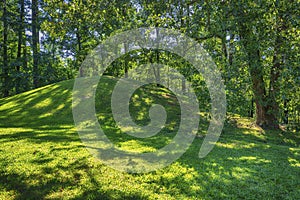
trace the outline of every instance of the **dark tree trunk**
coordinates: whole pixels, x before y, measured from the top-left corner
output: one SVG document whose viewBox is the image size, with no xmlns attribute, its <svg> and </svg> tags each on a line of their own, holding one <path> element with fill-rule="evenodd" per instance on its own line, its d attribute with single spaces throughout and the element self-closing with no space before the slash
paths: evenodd
<svg viewBox="0 0 300 200">
<path fill-rule="evenodd" d="M 283 23 L 282 17 L 280 11 L 277 17 L 276 32 L 275 44 L 274 47 L 273 63 L 270 71 L 270 75 L 269 96 L 269 100 L 268 104 L 271 112 L 267 113 L 276 120 L 278 125 L 279 107 L 279 105 L 276 99 L 278 97 L 280 90 L 280 86 L 278 82 L 278 81 L 280 77 L 284 60 L 283 57 L 284 53 L 282 52 L 281 47 L 283 40 L 281 31 L 285 29 L 286 28 L 284 24 Z"/>
<path fill-rule="evenodd" d="M 128 60 L 126 59 L 127 57 L 126 53 L 128 52 L 128 48 L 126 43 L 124 43 L 124 53 L 126 56 L 125 55 L 124 66 L 124 72 L 125 78 L 128 78 Z"/>
<path fill-rule="evenodd" d="M 30 88 L 29 84 L 31 84 L 26 80 L 29 80 L 28 68 L 27 63 L 27 53 L 26 38 L 26 34 L 24 34 L 23 47 L 23 67 L 25 75 L 25 76 L 24 80 L 25 79 L 23 86 L 22 86 L 25 91 L 29 89 Z"/>
<path fill-rule="evenodd" d="M 76 57 L 76 64 L 77 70 L 79 67 L 79 76 L 82 77 L 87 74 L 84 74 L 82 67 L 79 66 L 81 61 L 81 49 L 82 51 L 81 36 L 79 30 L 79 26 L 77 29 L 76 35 L 77 43 L 78 47 L 77 47 L 78 49 Z"/>
<path fill-rule="evenodd" d="M 20 10 L 19 22 L 18 39 L 18 44 L 17 55 L 17 59 L 19 63 L 23 63 L 25 62 L 21 62 L 22 50 L 23 40 L 24 24 L 23 26 L 24 10 L 24 0 L 20 0 L 19 2 Z M 17 94 L 20 93 L 20 87 L 21 81 L 20 68 L 21 66 L 19 65 L 17 66 L 16 67 L 16 71 L 17 75 L 15 89 Z"/>
<path fill-rule="evenodd" d="M 259 56 L 259 51 L 255 60 L 251 59 L 248 60 L 250 60 L 249 64 L 251 77 L 252 79 L 254 95 L 254 99 L 256 106 L 256 124 L 262 127 L 263 128 L 268 128 L 277 129 L 280 127 L 279 126 L 276 113 L 274 109 L 274 107 L 271 103 L 271 102 L 276 103 L 276 100 L 274 96 L 268 96 L 266 95 L 265 84 L 264 82 L 262 68 L 260 67 Z M 250 58 L 254 58 L 251 55 Z M 257 62 L 254 61 L 256 60 Z"/>
<path fill-rule="evenodd" d="M 160 54 L 159 50 L 154 51 L 156 52 L 156 62 L 158 65 L 157 64 L 156 77 L 156 82 L 159 83 L 161 78 L 160 77 L 160 68 L 159 64 L 160 60 Z"/>
<path fill-rule="evenodd" d="M 7 7 L 6 0 L 4 0 L 3 3 L 3 41 L 3 61 L 2 78 L 2 92 L 4 97 L 10 96 L 9 95 L 9 84 L 8 61 L 7 42 L 8 32 L 7 13 Z"/>
<path fill-rule="evenodd" d="M 240 24 L 240 36 L 247 54 L 250 73 L 252 81 L 252 87 L 254 95 L 254 100 L 256 107 L 256 124 L 264 128 L 278 129 L 279 127 L 276 111 L 274 113 L 274 106 L 276 102 L 274 95 L 267 96 L 266 91 L 265 84 L 263 76 L 263 69 L 260 58 L 260 54 L 258 45 L 256 41 L 256 36 L 254 36 L 250 28 L 243 24 Z"/>
<path fill-rule="evenodd" d="M 249 117 L 253 118 L 254 116 L 254 100 L 252 96 L 249 112 Z"/>
<path fill-rule="evenodd" d="M 270 71 L 270 79 L 268 105 L 269 112 L 265 114 L 267 114 L 271 120 L 277 121 L 276 122 L 278 126 L 278 118 L 277 120 L 279 113 L 279 106 L 277 100 L 276 102 L 276 98 L 280 89 L 278 82 L 279 76 L 280 78 L 281 66 L 282 66 L 281 63 L 279 56 L 279 46 L 278 46 L 280 42 L 279 41 L 279 36 L 276 37 L 274 52 L 273 59 L 273 64 Z"/>
<path fill-rule="evenodd" d="M 39 62 L 39 39 L 38 20 L 38 0 L 32 0 L 32 40 L 33 58 L 33 84 L 36 89 L 39 85 L 39 66 L 38 68 Z"/>
</svg>

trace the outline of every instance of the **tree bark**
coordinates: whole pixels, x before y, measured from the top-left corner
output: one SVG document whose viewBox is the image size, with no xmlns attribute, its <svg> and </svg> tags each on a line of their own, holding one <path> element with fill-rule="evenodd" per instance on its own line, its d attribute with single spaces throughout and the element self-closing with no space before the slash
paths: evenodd
<svg viewBox="0 0 300 200">
<path fill-rule="evenodd" d="M 33 84 L 36 89 L 39 85 L 39 66 L 38 68 L 39 62 L 39 39 L 38 20 L 38 0 L 32 0 L 32 40 L 33 58 Z"/>
<path fill-rule="evenodd" d="M 273 112 L 274 106 L 269 102 L 276 103 L 276 100 L 274 96 L 269 94 L 267 97 L 266 91 L 265 84 L 263 76 L 263 69 L 260 58 L 260 53 L 258 45 L 258 42 L 250 29 L 247 25 L 240 24 L 240 35 L 245 49 L 248 57 L 248 63 L 251 77 L 252 81 L 252 87 L 254 95 L 254 101 L 256 105 L 256 124 L 263 128 L 267 128 L 278 129 L 279 127 L 277 116 L 275 112 Z"/>
<path fill-rule="evenodd" d="M 22 51 L 23 39 L 24 27 L 23 23 L 24 13 L 24 0 L 19 0 L 20 11 L 19 22 L 18 38 L 18 42 L 17 57 L 18 62 L 23 64 L 25 62 L 21 62 Z M 21 64 L 16 66 L 16 71 L 17 75 L 15 89 L 17 94 L 20 93 L 20 87 L 21 81 L 20 70 Z"/>
<path fill-rule="evenodd" d="M 7 44 L 8 32 L 7 12 L 7 7 L 6 0 L 4 0 L 3 3 L 3 60 L 2 79 L 2 92 L 4 97 L 10 96 L 9 95 L 9 85 L 8 60 Z"/>
<path fill-rule="evenodd" d="M 280 77 L 283 66 L 283 61 L 284 63 L 283 57 L 283 53 L 281 49 L 281 46 L 283 42 L 282 33 L 280 32 L 286 28 L 283 22 L 282 17 L 280 11 L 279 13 L 276 21 L 276 31 L 275 33 L 276 35 L 274 47 L 273 61 L 272 66 L 270 71 L 270 75 L 269 96 L 269 100 L 268 104 L 269 104 L 270 111 L 267 115 L 271 115 L 270 118 L 277 121 L 277 125 L 278 123 L 279 111 L 279 105 L 276 99 L 278 96 L 280 90 L 280 86 L 278 82 L 278 81 Z"/>
<path fill-rule="evenodd" d="M 254 116 L 254 100 L 252 96 L 249 110 L 249 117 L 253 118 Z"/>
<path fill-rule="evenodd" d="M 280 89 L 278 82 L 278 80 L 280 76 L 281 66 L 282 68 L 281 62 L 279 56 L 279 46 L 278 46 L 280 42 L 279 41 L 279 36 L 277 36 L 275 42 L 274 52 L 273 59 L 273 64 L 270 71 L 270 82 L 269 89 L 268 108 L 269 113 L 266 113 L 268 118 L 273 121 L 274 121 L 273 126 L 278 126 L 278 122 L 279 108 L 278 101 L 277 103 L 276 98 Z"/>
<path fill-rule="evenodd" d="M 22 41 L 23 43 L 23 68 L 25 76 L 25 80 L 23 86 L 22 86 L 25 91 L 29 89 L 30 88 L 29 86 L 29 82 L 26 80 L 29 80 L 28 68 L 27 61 L 27 51 L 26 40 L 25 27 L 24 30 L 24 40 Z"/>
<path fill-rule="evenodd" d="M 124 53 L 126 56 L 125 55 L 124 62 L 124 72 L 125 78 L 128 78 L 128 66 L 129 68 L 128 63 L 127 57 L 126 53 L 127 55 L 128 49 L 127 45 L 128 44 L 124 43 Z"/>
<path fill-rule="evenodd" d="M 86 75 L 85 73 L 84 75 L 83 69 L 84 68 L 80 67 L 81 58 L 82 44 L 80 32 L 79 27 L 79 25 L 77 25 L 76 39 L 77 39 L 78 50 L 76 54 L 76 65 L 75 63 L 77 70 L 79 67 L 79 76 L 82 77 Z"/>
</svg>

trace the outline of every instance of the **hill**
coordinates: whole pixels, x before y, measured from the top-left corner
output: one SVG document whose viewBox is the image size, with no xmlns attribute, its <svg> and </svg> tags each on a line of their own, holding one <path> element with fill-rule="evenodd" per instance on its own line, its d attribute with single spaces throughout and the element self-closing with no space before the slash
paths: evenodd
<svg viewBox="0 0 300 200">
<path fill-rule="evenodd" d="M 117 171 L 105 165 L 90 155 L 81 141 L 75 129 L 72 114 L 72 96 L 73 80 L 50 85 L 0 100 L 0 199 L 298 199 L 300 195 L 300 142 L 299 133 L 294 133 L 279 131 L 264 131 L 252 126 L 252 120 L 235 115 L 230 117 L 217 144 L 209 155 L 203 159 L 198 159 L 198 154 L 203 138 L 198 136 L 188 150 L 182 157 L 166 168 L 145 174 L 130 174 Z M 151 86 L 140 89 L 132 99 L 130 106 L 136 123 L 143 125 L 149 122 L 147 111 L 152 102 L 157 102 L 167 106 L 168 119 L 166 127 L 157 135 L 148 139 L 135 139 L 120 132 L 114 121 L 107 105 L 115 80 L 106 76 L 99 85 L 96 95 L 96 109 L 99 121 L 108 137 L 121 149 L 138 152 L 149 152 L 157 150 L 169 142 L 176 134 L 178 118 L 178 104 L 174 95 L 163 88 L 155 89 Z M 199 133 L 203 134 L 207 125 L 204 117 L 201 122 Z M 146 95 L 147 91 L 155 94 L 152 98 Z"/>
</svg>

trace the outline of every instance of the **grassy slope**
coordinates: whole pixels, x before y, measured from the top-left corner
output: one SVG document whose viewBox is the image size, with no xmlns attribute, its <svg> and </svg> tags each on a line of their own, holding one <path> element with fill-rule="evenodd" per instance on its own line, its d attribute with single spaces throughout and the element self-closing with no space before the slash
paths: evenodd
<svg viewBox="0 0 300 200">
<path fill-rule="evenodd" d="M 275 199 L 297 199 L 300 195 L 300 145 L 299 133 L 277 132 L 262 132 L 257 129 L 249 127 L 249 120 L 241 118 L 236 119 L 238 128 L 228 124 L 225 128 L 218 143 L 210 154 L 202 160 L 197 157 L 200 146 L 203 139 L 199 138 L 195 139 L 189 150 L 178 160 L 171 165 L 155 172 L 144 174 L 129 174 L 116 171 L 102 164 L 90 155 L 81 142 L 74 127 L 71 108 L 73 81 L 67 81 L 51 85 L 8 98 L 0 99 L 0 199 L 131 199 Z M 176 131 L 176 105 L 170 96 L 156 101 L 172 104 L 167 128 L 160 134 L 148 140 L 135 140 L 122 133 L 115 127 L 108 108 L 97 102 L 97 109 L 99 118 L 109 138 L 121 148 L 131 151 L 152 151 L 166 144 L 172 138 Z M 133 110 L 143 109 L 134 116 L 139 124 L 147 122 L 147 115 L 143 116 L 148 104 L 143 104 L 145 99 L 135 99 L 136 104 L 131 105 Z M 102 91 L 110 93 L 111 88 L 101 85 Z M 113 80 L 105 78 L 106 85 L 112 85 Z M 164 90 L 156 91 L 156 95 L 164 95 Z M 162 134 L 167 132 L 172 134 Z"/>
</svg>

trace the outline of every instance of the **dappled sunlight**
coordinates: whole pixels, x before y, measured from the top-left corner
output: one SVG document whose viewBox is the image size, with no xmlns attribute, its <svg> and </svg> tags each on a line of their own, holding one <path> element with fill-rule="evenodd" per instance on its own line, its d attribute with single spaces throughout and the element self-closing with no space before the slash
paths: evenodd
<svg viewBox="0 0 300 200">
<path fill-rule="evenodd" d="M 231 173 L 232 178 L 235 179 L 240 180 L 238 181 L 244 180 L 244 181 L 252 177 L 252 173 L 244 168 L 242 167 L 240 167 L 236 166 L 238 167 L 233 167 L 230 173 Z"/>
<path fill-rule="evenodd" d="M 262 147 L 262 145 L 256 144 L 258 143 L 249 142 L 245 142 L 236 140 L 232 140 L 232 141 L 229 142 L 229 141 L 225 143 L 219 142 L 216 143 L 216 147 L 217 146 L 230 149 L 249 149 L 253 148 Z M 269 145 L 263 145 L 264 148 L 266 149 L 270 147 Z"/>
<path fill-rule="evenodd" d="M 265 131 L 256 129 L 258 128 L 252 127 L 252 123 L 250 119 L 241 117 L 239 118 L 235 118 L 235 122 L 233 125 L 233 123 L 229 121 L 229 124 L 225 125 L 221 138 L 226 137 L 227 139 L 234 138 L 232 142 L 235 143 L 237 139 L 244 141 L 245 139 L 254 141 L 255 143 L 257 142 L 267 144 L 270 142 L 273 143 L 280 145 L 288 145 L 298 147 L 300 146 L 300 135 L 291 132 L 278 130 L 273 130 Z M 236 123 L 242 123 L 244 128 L 239 127 L 237 132 Z"/>
<path fill-rule="evenodd" d="M 7 112 L 7 115 L 5 115 L 6 121 L 16 126 L 20 126 L 24 127 L 28 126 L 32 127 L 32 126 L 36 125 L 40 126 L 41 119 L 43 119 L 44 125 L 49 124 L 53 121 L 53 116 L 55 119 L 55 123 L 63 124 L 73 124 L 71 108 L 71 91 L 68 89 L 72 87 L 73 81 L 65 81 L 55 85 L 51 85 L 38 89 L 34 92 L 23 93 L 15 96 L 15 98 L 8 102 L 0 106 L 0 111 Z M 22 101 L 21 100 L 24 95 L 28 100 Z M 1 116 L 2 119 L 5 116 Z M 5 98 L 3 101 L 6 102 Z"/>
<path fill-rule="evenodd" d="M 296 167 L 298 167 L 300 171 L 300 162 L 300 161 L 295 159 L 295 158 L 288 157 L 288 160 L 291 166 Z"/>
<path fill-rule="evenodd" d="M 230 157 L 227 158 L 228 160 L 237 161 L 245 162 L 250 163 L 256 164 L 267 163 L 271 163 L 271 160 L 261 158 L 254 156 L 242 156 L 238 158 Z"/>
<path fill-rule="evenodd" d="M 5 129 L 1 129 L 1 133 L 0 137 L 5 137 L 3 136 L 11 134 L 15 132 L 21 133 L 24 132 L 29 132 L 35 130 L 31 128 L 19 127 L 5 127 Z"/>
<path fill-rule="evenodd" d="M 128 103 L 129 108 L 132 119 L 135 123 L 141 126 L 140 128 L 134 128 L 130 126 L 125 126 L 120 129 L 117 125 L 113 117 L 111 109 L 111 101 L 110 97 L 117 79 L 108 77 L 109 78 L 99 82 L 96 93 L 96 99 L 100 99 L 101 96 L 102 101 L 96 101 L 96 107 L 97 117 L 100 125 L 106 135 L 112 142 L 118 146 L 124 146 L 127 141 L 131 141 L 135 140 L 141 144 L 143 144 L 145 148 L 158 149 L 168 144 L 171 138 L 173 138 L 176 133 L 178 129 L 178 120 L 180 120 L 180 111 L 178 110 L 178 106 L 174 107 L 175 104 L 169 105 L 169 97 L 172 94 L 166 95 L 166 98 L 161 96 L 168 90 L 161 88 L 154 88 L 154 89 L 149 86 L 142 87 L 135 91 Z M 147 138 L 136 138 L 131 136 L 125 133 L 128 131 L 136 132 L 137 134 L 143 130 L 143 126 L 147 125 L 150 121 L 149 114 L 149 110 L 153 102 L 164 106 L 166 110 L 167 114 L 167 120 L 165 125 L 157 135 Z M 110 84 L 106 85 L 108 81 Z M 103 91 L 102 88 L 106 88 Z"/>
<path fill-rule="evenodd" d="M 148 146 L 141 142 L 142 141 L 133 140 L 129 140 L 124 142 L 119 142 L 118 145 L 118 149 L 130 152 L 140 153 L 151 152 L 155 152 L 157 149 L 151 146 Z"/>
<path fill-rule="evenodd" d="M 52 99 L 48 97 L 49 98 L 44 99 L 44 100 L 37 103 L 32 107 L 38 109 L 39 109 L 50 106 L 52 103 Z"/>
<path fill-rule="evenodd" d="M 204 137 L 197 137 L 182 157 L 165 168 L 153 172 L 141 174 L 134 174 L 119 172 L 105 165 L 97 159 L 92 157 L 80 139 L 73 123 L 71 108 L 71 95 L 72 81 L 61 83 L 54 87 L 50 86 L 32 93 L 18 95 L 13 98 L 1 100 L 0 109 L 6 116 L 1 116 L 0 133 L 0 187 L 2 192 L 0 198 L 10 199 L 21 199 L 23 195 L 32 197 L 61 199 L 65 198 L 84 199 L 96 197 L 103 199 L 228 199 L 241 199 L 246 196 L 255 199 L 263 199 L 267 197 L 279 199 L 287 194 L 298 196 L 294 188 L 300 184 L 298 179 L 299 175 L 300 160 L 299 137 L 287 132 L 273 132 L 269 131 L 261 132 L 249 126 L 245 119 L 245 128 L 237 128 L 230 125 L 226 125 L 220 138 L 211 152 L 203 159 L 198 159 L 198 152 L 203 141 L 208 124 L 209 114 L 200 112 L 200 132 Z M 166 126 L 157 135 L 147 138 L 135 138 L 121 131 L 116 125 L 108 105 L 99 107 L 108 100 L 102 92 L 96 93 L 101 101 L 96 102 L 97 117 L 107 137 L 120 150 L 136 153 L 145 152 L 154 152 L 166 145 L 174 138 L 178 129 L 178 111 L 172 95 L 163 93 L 164 88 L 156 92 L 163 96 L 155 96 L 154 100 L 165 105 L 169 116 Z M 140 102 L 142 112 L 146 115 L 141 121 L 145 124 L 148 113 L 147 105 Z M 26 104 L 22 105 L 22 95 L 29 100 Z M 125 158 L 124 162 L 130 163 L 136 161 Z M 111 92 L 110 88 L 103 88 L 103 92 Z M 133 107 L 133 111 L 139 111 L 139 106 Z M 108 79 L 109 85 L 113 85 L 111 79 Z M 133 105 L 142 100 L 132 101 Z M 48 91 L 52 96 L 46 95 Z"/>
</svg>

